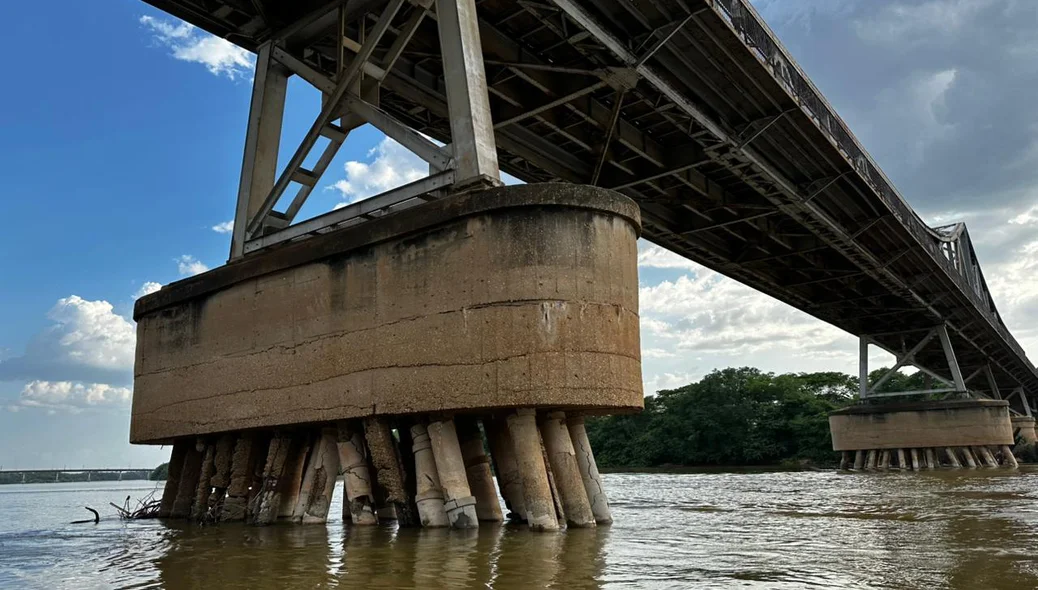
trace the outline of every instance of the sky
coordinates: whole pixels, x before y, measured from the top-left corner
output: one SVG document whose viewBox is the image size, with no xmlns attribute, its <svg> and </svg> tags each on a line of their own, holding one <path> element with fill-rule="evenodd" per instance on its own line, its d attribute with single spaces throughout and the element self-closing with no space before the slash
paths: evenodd
<svg viewBox="0 0 1038 590">
<path fill-rule="evenodd" d="M 9 91 L 0 93 L 0 176 L 6 181 L 1 201 L 11 223 L 0 233 L 0 457 L 0 469 L 153 466 L 168 457 L 168 449 L 127 444 L 135 337 L 131 306 L 137 297 L 225 262 L 242 155 L 254 56 L 135 0 L 101 2 L 3 3 L 0 16 L 9 25 L 0 43 L 7 54 L 23 56 L 6 62 Z M 1038 82 L 1038 3 L 1029 0 L 755 0 L 757 9 L 914 208 L 931 224 L 966 221 L 1002 317 L 1033 360 L 1038 354 L 1038 113 L 1034 106 Z M 643 371 L 646 394 L 683 385 L 717 368 L 749 365 L 776 372 L 832 370 L 857 373 L 856 338 L 648 242 L 639 244 Z M 424 162 L 373 129 L 354 131 L 302 211 L 309 217 L 426 175 Z M 319 96 L 295 78 L 290 81 L 281 153 L 286 160 L 318 112 Z"/>
</svg>

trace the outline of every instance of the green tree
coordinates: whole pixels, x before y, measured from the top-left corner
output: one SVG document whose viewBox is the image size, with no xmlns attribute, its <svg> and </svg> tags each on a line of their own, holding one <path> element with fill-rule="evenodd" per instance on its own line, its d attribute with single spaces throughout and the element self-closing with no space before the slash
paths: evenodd
<svg viewBox="0 0 1038 590">
<path fill-rule="evenodd" d="M 645 399 L 645 411 L 639 414 L 602 417 L 588 421 L 588 432 L 599 463 L 604 467 L 647 467 L 667 465 L 765 465 L 802 459 L 831 464 L 835 459 L 828 428 L 828 413 L 852 402 L 857 389 L 857 379 L 841 373 L 829 372 L 774 375 L 754 368 L 745 367 L 716 370 L 697 382 L 672 390 L 665 390 Z"/>
<path fill-rule="evenodd" d="M 168 469 L 169 465 L 167 461 L 167 463 L 163 463 L 156 467 L 149 475 L 148 479 L 152 481 L 165 481 L 168 477 Z"/>
</svg>

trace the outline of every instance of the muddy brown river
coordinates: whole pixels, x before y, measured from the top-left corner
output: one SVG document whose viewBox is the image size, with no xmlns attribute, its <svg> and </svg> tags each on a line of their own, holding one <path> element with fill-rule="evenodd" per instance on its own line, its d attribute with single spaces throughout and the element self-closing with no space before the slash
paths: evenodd
<svg viewBox="0 0 1038 590">
<path fill-rule="evenodd" d="M 324 526 L 280 525 L 270 527 L 166 525 L 157 521 L 120 522 L 107 502 L 142 496 L 155 488 L 150 481 L 0 486 L 0 588 L 544 588 L 865 588 L 1038 589 L 1038 470 L 1026 467 L 1018 471 L 989 470 L 867 474 L 804 472 L 606 474 L 616 524 L 611 527 L 537 535 L 513 526 L 485 526 L 477 531 L 418 530 L 344 527 L 338 518 Z M 102 509 L 101 524 L 66 524 L 88 516 L 84 504 Z M 332 512 L 341 514 L 341 498 L 337 498 Z"/>
</svg>

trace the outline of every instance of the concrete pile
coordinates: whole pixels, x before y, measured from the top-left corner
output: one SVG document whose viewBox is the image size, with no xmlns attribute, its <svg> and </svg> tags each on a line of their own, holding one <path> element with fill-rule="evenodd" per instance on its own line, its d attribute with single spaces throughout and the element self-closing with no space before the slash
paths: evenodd
<svg viewBox="0 0 1038 590">
<path fill-rule="evenodd" d="M 581 417 L 558 411 L 543 412 L 522 408 L 497 415 L 447 415 L 376 417 L 264 432 L 250 431 L 180 439 L 174 443 L 159 516 L 207 523 L 239 521 L 261 526 L 283 521 L 307 524 L 327 522 L 335 482 L 342 476 L 344 489 L 343 521 L 360 527 L 394 519 L 401 526 L 476 528 L 482 522 L 517 521 L 536 531 L 554 531 L 564 527 L 590 527 L 612 523 L 608 501 Z"/>
</svg>

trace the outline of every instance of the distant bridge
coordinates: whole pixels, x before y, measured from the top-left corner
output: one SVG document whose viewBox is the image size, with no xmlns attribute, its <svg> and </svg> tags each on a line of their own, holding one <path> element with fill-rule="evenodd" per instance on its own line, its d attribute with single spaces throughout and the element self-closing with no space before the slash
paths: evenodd
<svg viewBox="0 0 1038 590">
<path fill-rule="evenodd" d="M 145 468 L 100 468 L 96 469 L 36 469 L 14 470 L 0 470 L 0 484 L 21 483 L 39 483 L 62 482 L 144 480 L 148 479 L 153 470 Z"/>
</svg>

